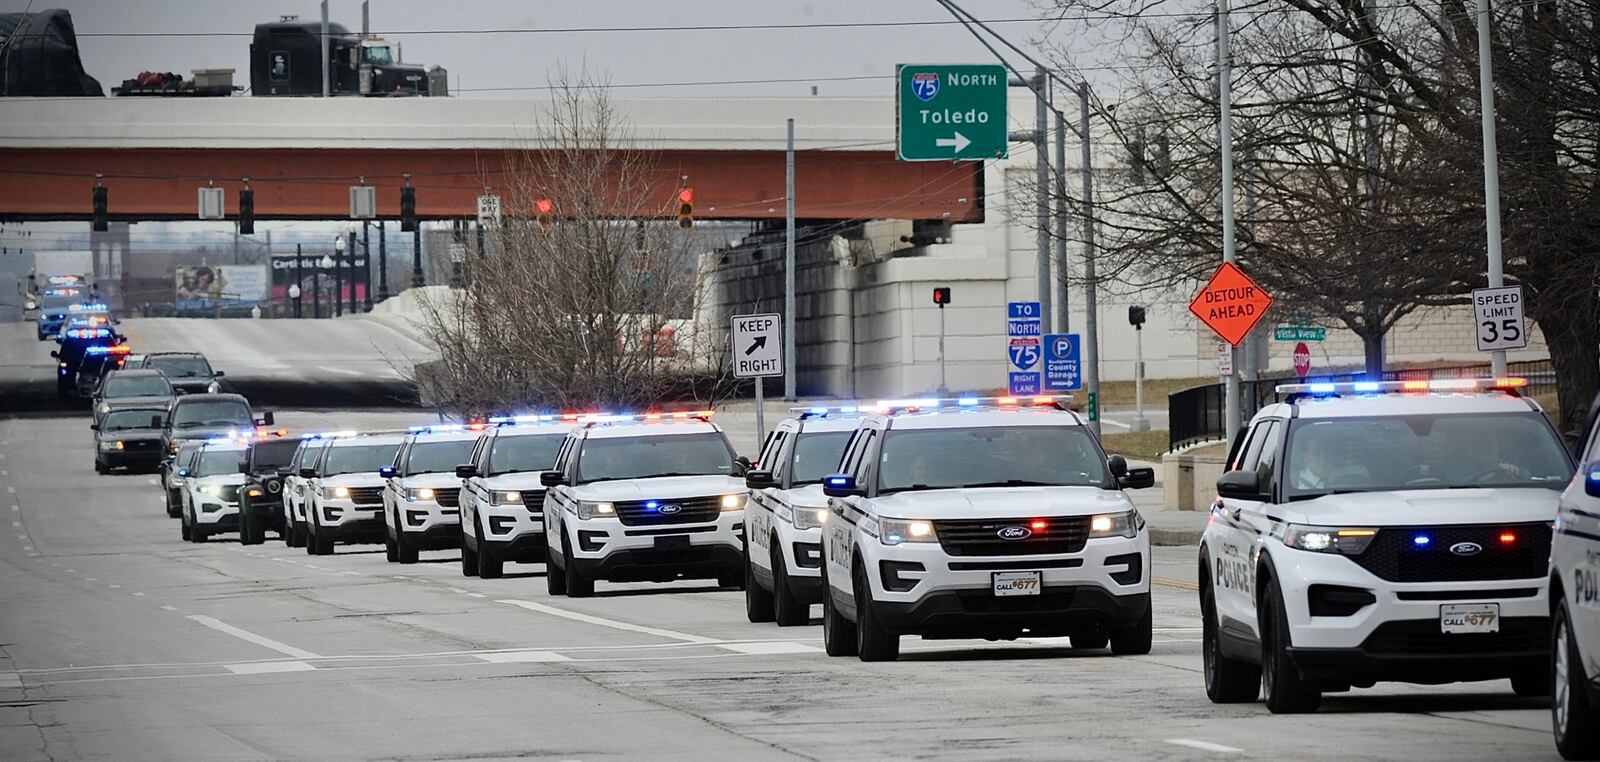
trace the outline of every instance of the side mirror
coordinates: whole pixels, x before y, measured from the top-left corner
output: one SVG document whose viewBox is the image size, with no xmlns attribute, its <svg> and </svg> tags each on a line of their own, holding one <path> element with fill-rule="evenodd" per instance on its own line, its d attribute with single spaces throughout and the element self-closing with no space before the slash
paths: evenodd
<svg viewBox="0 0 1600 762">
<path fill-rule="evenodd" d="M 749 458 L 741 455 L 734 459 L 733 476 L 746 476 L 753 467 L 753 465 Z"/>
<path fill-rule="evenodd" d="M 1152 488 L 1155 483 L 1155 471 L 1153 467 L 1140 467 L 1128 469 L 1125 475 L 1118 477 L 1119 486 L 1125 489 L 1141 489 Z"/>
<path fill-rule="evenodd" d="M 98 424 L 92 423 L 89 428 L 93 431 L 100 431 L 102 427 Z"/>
<path fill-rule="evenodd" d="M 461 464 L 454 469 L 454 473 L 458 478 L 465 479 L 474 477 L 478 475 L 477 468 L 472 464 Z"/>
<path fill-rule="evenodd" d="M 564 475 L 561 471 L 543 471 L 540 476 L 540 482 L 542 486 L 549 488 L 563 485 L 567 482 Z"/>
<path fill-rule="evenodd" d="M 224 372 L 220 370 L 213 370 L 213 378 L 219 378 L 225 376 Z M 271 425 L 270 420 L 267 425 Z M 270 413 L 265 414 L 270 416 Z"/>
<path fill-rule="evenodd" d="M 841 474 L 827 476 L 823 481 L 825 496 L 843 498 L 855 496 L 865 496 L 865 490 L 858 487 L 854 476 Z"/>
<path fill-rule="evenodd" d="M 1586 494 L 1592 497 L 1600 497 L 1600 461 L 1587 466 L 1584 477 Z"/>
<path fill-rule="evenodd" d="M 250 463 L 247 461 L 242 461 L 239 466 L 239 473 L 248 475 L 252 473 Z"/>
<path fill-rule="evenodd" d="M 60 355 L 58 351 L 52 350 L 50 352 L 50 356 L 55 359 L 59 359 Z"/>
<path fill-rule="evenodd" d="M 748 489 L 756 490 L 780 486 L 771 471 L 762 470 L 750 470 L 745 473 L 745 477 Z"/>
<path fill-rule="evenodd" d="M 1120 480 L 1128 474 L 1129 468 L 1125 458 L 1120 455 L 1113 454 L 1108 457 L 1107 462 L 1109 469 L 1113 476 Z"/>
<path fill-rule="evenodd" d="M 299 475 L 303 478 L 309 479 L 317 477 L 315 468 L 308 467 L 300 468 Z"/>
<path fill-rule="evenodd" d="M 1257 472 L 1249 470 L 1235 470 L 1224 473 L 1217 481 L 1217 490 L 1219 497 L 1256 501 L 1266 501 L 1268 497 L 1262 487 Z"/>
<path fill-rule="evenodd" d="M 397 474 L 397 470 L 391 466 L 383 466 L 378 471 L 379 476 L 385 479 L 394 478 Z"/>
<path fill-rule="evenodd" d="M 262 411 L 256 418 L 257 425 L 264 426 L 272 426 L 274 423 L 274 415 L 272 411 Z"/>
</svg>

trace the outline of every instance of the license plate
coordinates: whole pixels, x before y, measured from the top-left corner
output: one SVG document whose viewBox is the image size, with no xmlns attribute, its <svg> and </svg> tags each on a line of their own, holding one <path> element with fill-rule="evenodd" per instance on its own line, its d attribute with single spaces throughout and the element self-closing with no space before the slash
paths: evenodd
<svg viewBox="0 0 1600 762">
<path fill-rule="evenodd" d="M 691 547 L 690 538 L 686 535 L 671 535 L 667 536 L 655 536 L 653 545 L 655 550 L 686 550 Z"/>
<path fill-rule="evenodd" d="M 1042 582 L 1042 572 L 1036 571 L 1026 571 L 1022 572 L 996 572 L 992 574 L 992 585 L 994 595 L 998 597 L 1017 596 L 1036 596 L 1041 594 Z"/>
<path fill-rule="evenodd" d="M 1481 604 L 1443 604 L 1440 609 L 1440 622 L 1442 634 L 1494 633 L 1500 630 L 1499 604 L 1495 603 L 1483 603 Z"/>
</svg>

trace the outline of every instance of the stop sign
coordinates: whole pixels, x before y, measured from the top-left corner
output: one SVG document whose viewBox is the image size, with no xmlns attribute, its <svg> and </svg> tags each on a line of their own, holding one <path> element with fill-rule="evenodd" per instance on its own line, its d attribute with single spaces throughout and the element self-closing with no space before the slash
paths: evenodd
<svg viewBox="0 0 1600 762">
<path fill-rule="evenodd" d="M 1302 342 L 1298 342 L 1294 348 L 1292 357 L 1293 361 L 1293 369 L 1297 377 L 1303 378 L 1308 376 L 1311 366 L 1311 354 L 1306 343 Z"/>
</svg>

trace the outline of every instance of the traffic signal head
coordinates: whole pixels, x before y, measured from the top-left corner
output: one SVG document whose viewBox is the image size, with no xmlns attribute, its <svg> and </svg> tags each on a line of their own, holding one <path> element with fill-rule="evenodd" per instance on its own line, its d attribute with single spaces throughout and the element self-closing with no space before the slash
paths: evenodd
<svg viewBox="0 0 1600 762">
<path fill-rule="evenodd" d="M 693 189 L 685 186 L 678 191 L 679 208 L 677 217 L 679 229 L 688 229 L 693 227 Z"/>
<path fill-rule="evenodd" d="M 238 228 L 241 235 L 254 235 L 253 214 L 253 190 L 245 188 L 239 191 L 238 212 Z"/>
<path fill-rule="evenodd" d="M 407 232 L 415 231 L 417 227 L 415 196 L 415 189 L 407 184 L 400 189 L 400 222 L 402 231 Z"/>
<path fill-rule="evenodd" d="M 108 191 L 104 186 L 96 185 L 93 190 L 92 201 L 92 230 L 98 232 L 104 232 L 109 230 L 107 207 L 108 203 Z"/>
<path fill-rule="evenodd" d="M 1142 326 L 1143 323 L 1146 322 L 1146 311 L 1144 307 L 1140 306 L 1130 306 L 1128 309 L 1128 319 L 1130 324 L 1136 327 Z"/>
<path fill-rule="evenodd" d="M 549 229 L 553 223 L 553 200 L 548 198 L 540 198 L 535 203 L 535 209 L 537 216 L 537 223 L 543 229 Z"/>
<path fill-rule="evenodd" d="M 942 307 L 951 303 L 951 289 L 948 287 L 935 287 L 933 290 L 933 302 Z"/>
</svg>

